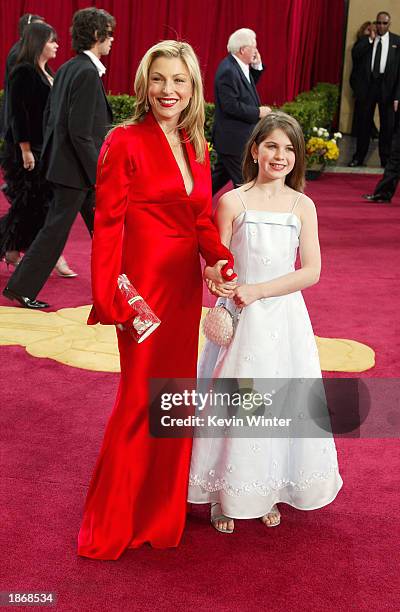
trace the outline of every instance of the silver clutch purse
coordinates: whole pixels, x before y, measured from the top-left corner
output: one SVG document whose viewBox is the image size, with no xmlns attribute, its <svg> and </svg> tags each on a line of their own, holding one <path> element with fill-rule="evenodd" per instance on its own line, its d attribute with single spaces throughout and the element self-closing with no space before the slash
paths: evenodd
<svg viewBox="0 0 400 612">
<path fill-rule="evenodd" d="M 118 324 L 119 329 L 128 331 L 134 340 L 139 344 L 144 340 L 159 326 L 161 322 L 144 299 L 138 292 L 125 274 L 119 274 L 117 282 L 118 289 L 132 310 L 132 317 L 126 325 Z"/>
<path fill-rule="evenodd" d="M 202 323 L 202 329 L 206 338 L 215 344 L 221 346 L 228 346 L 232 340 L 240 313 L 240 310 L 235 316 L 228 310 L 224 304 L 219 304 L 208 311 Z"/>
</svg>

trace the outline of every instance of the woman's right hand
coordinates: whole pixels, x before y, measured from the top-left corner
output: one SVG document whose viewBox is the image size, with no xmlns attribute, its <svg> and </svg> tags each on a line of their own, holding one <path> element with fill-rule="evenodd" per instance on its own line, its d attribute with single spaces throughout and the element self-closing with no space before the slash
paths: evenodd
<svg viewBox="0 0 400 612">
<path fill-rule="evenodd" d="M 34 169 L 35 165 L 35 159 L 33 154 L 31 150 L 22 151 L 23 166 L 25 170 L 31 171 Z"/>
<path fill-rule="evenodd" d="M 213 281 L 206 279 L 205 281 L 207 286 L 209 290 L 214 296 L 219 297 L 232 298 L 234 295 L 234 291 L 236 287 L 236 281 L 229 281 L 222 283 L 214 283 Z"/>
<path fill-rule="evenodd" d="M 205 266 L 204 270 L 203 275 L 204 280 L 210 280 L 217 284 L 226 282 L 227 281 L 232 282 L 236 277 L 232 269 L 228 269 L 225 273 L 229 275 L 227 276 L 233 277 L 232 279 L 226 278 L 222 275 L 222 270 L 229 260 L 218 260 L 214 266 Z"/>
</svg>

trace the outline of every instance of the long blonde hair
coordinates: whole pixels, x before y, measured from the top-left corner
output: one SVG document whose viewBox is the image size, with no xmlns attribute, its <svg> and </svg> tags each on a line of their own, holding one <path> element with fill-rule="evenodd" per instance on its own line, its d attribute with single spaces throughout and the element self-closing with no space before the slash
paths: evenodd
<svg viewBox="0 0 400 612">
<path fill-rule="evenodd" d="M 150 69 L 154 60 L 159 57 L 178 58 L 183 61 L 190 75 L 193 93 L 188 105 L 181 113 L 177 127 L 186 131 L 188 139 L 194 146 L 197 161 L 203 163 L 205 159 L 205 146 L 204 127 L 205 115 L 202 78 L 198 61 L 193 49 L 188 43 L 172 40 L 165 40 L 154 45 L 147 51 L 140 62 L 135 78 L 134 87 L 136 95 L 136 102 L 133 116 L 122 124 L 131 125 L 141 122 L 149 110 L 147 95 Z"/>
</svg>

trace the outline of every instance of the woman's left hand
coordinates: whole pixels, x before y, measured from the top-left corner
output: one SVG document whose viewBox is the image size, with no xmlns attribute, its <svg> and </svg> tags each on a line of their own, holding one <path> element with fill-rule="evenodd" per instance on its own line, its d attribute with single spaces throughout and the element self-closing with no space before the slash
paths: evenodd
<svg viewBox="0 0 400 612">
<path fill-rule="evenodd" d="M 241 308 L 247 306 L 263 297 L 260 291 L 259 285 L 255 284 L 245 284 L 237 287 L 234 293 L 233 299 L 236 305 Z"/>
</svg>

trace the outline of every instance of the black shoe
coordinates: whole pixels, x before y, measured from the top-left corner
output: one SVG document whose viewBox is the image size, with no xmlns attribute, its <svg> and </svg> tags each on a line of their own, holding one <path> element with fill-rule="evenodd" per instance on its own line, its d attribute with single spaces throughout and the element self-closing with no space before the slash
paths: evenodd
<svg viewBox="0 0 400 612">
<path fill-rule="evenodd" d="M 382 194 L 377 193 L 379 194 L 363 194 L 362 196 L 365 200 L 376 203 L 390 203 L 392 199 Z"/>
<path fill-rule="evenodd" d="M 356 159 L 353 159 L 348 163 L 348 167 L 358 167 L 363 166 L 362 162 Z"/>
<path fill-rule="evenodd" d="M 11 300 L 11 301 L 15 300 L 21 304 L 21 306 L 30 309 L 39 309 L 48 308 L 50 304 L 36 300 L 28 297 L 19 295 L 14 292 L 6 287 L 3 291 L 3 296 Z"/>
</svg>

